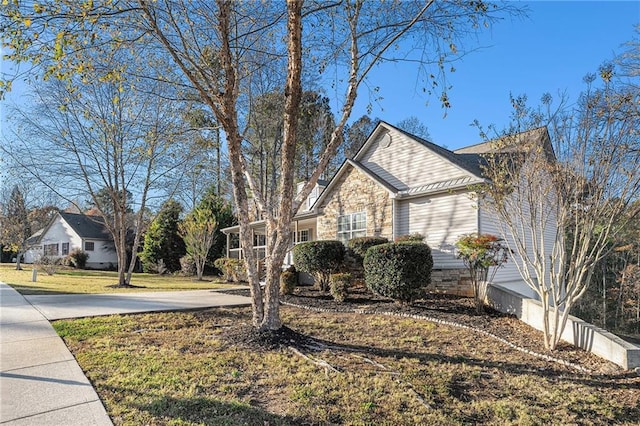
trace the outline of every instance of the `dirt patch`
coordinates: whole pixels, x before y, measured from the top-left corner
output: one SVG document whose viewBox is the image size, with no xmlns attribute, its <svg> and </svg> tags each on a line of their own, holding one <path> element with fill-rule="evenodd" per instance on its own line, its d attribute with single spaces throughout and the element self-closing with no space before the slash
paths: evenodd
<svg viewBox="0 0 640 426">
<path fill-rule="evenodd" d="M 313 345 L 315 340 L 285 326 L 275 331 L 267 330 L 259 330 L 252 326 L 247 324 L 242 324 L 237 326 L 224 329 L 220 334 L 221 339 L 229 344 L 238 345 L 244 348 L 256 351 L 267 351 L 285 348 L 290 346 L 299 348 Z"/>
<path fill-rule="evenodd" d="M 282 301 L 286 304 L 303 306 L 317 310 L 326 310 L 332 312 L 345 312 L 364 311 L 371 313 L 406 315 L 415 315 L 426 318 L 463 325 L 485 332 L 503 339 L 523 349 L 578 365 L 598 374 L 611 374 L 623 372 L 619 366 L 567 343 L 560 343 L 556 351 L 545 350 L 541 332 L 520 321 L 514 316 L 487 307 L 485 314 L 477 314 L 473 298 L 434 293 L 429 294 L 426 298 L 407 304 L 399 304 L 390 299 L 374 295 L 365 287 L 355 287 L 350 289 L 349 297 L 342 303 L 335 302 L 329 294 L 323 293 L 312 287 L 302 286 L 296 288 L 293 295 L 283 296 Z M 225 292 L 249 296 L 249 289 L 225 291 Z M 301 336 L 296 336 L 291 340 L 304 345 L 310 343 Z M 256 338 L 251 342 L 272 342 L 272 339 Z"/>
</svg>

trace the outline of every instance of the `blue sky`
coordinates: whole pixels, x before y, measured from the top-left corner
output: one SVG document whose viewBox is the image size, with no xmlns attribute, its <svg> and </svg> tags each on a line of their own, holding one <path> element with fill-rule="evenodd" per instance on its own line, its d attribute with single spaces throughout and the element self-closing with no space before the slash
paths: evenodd
<svg viewBox="0 0 640 426">
<path fill-rule="evenodd" d="M 380 87 L 379 94 L 383 99 L 372 104 L 371 116 L 380 118 L 392 124 L 410 116 L 417 116 L 428 128 L 432 141 L 452 149 L 480 141 L 478 130 L 470 125 L 476 118 L 484 126 L 494 124 L 499 128 L 507 125 L 510 112 L 509 94 L 526 94 L 532 103 L 536 103 L 544 92 L 550 92 L 556 99 L 558 91 L 567 92 L 573 101 L 583 87 L 582 79 L 588 72 L 595 72 L 600 65 L 623 51 L 623 44 L 636 36 L 635 25 L 640 24 L 640 1 L 549 1 L 513 2 L 517 5 L 526 5 L 529 9 L 528 17 L 505 19 L 466 44 L 466 49 L 482 47 L 453 64 L 457 72 L 448 75 L 448 83 L 454 86 L 448 93 L 453 107 L 446 111 L 446 117 L 437 97 L 429 97 L 423 93 L 415 72 L 415 64 L 388 64 L 375 69 L 370 76 L 371 85 Z M 363 86 L 352 115 L 352 121 L 366 113 L 370 97 Z M 19 102 L 22 86 L 18 83 L 8 98 L 9 102 Z M 0 111 L 0 120 L 6 125 L 4 111 Z"/>
<path fill-rule="evenodd" d="M 582 79 L 587 73 L 596 71 L 600 65 L 623 51 L 623 44 L 633 39 L 636 33 L 634 26 L 640 23 L 640 1 L 605 2 L 551 1 L 515 2 L 529 6 L 528 17 L 502 20 L 475 40 L 469 40 L 468 48 L 476 44 L 484 47 L 455 63 L 456 72 L 449 75 L 448 80 L 454 86 L 449 95 L 452 105 L 445 118 L 439 100 L 422 93 L 413 67 L 408 65 L 385 65 L 371 75 L 372 84 L 379 86 L 383 100 L 373 104 L 371 115 L 393 124 L 412 115 L 417 116 L 428 128 L 432 141 L 452 149 L 480 141 L 477 129 L 469 125 L 477 118 L 483 126 L 494 124 L 500 128 L 507 125 L 510 112 L 509 94 L 526 94 L 531 102 L 536 105 L 542 94 L 549 92 L 557 99 L 557 93 L 566 91 L 573 101 L 584 87 Z M 369 96 L 362 92 L 352 116 L 355 119 L 366 113 Z"/>
</svg>

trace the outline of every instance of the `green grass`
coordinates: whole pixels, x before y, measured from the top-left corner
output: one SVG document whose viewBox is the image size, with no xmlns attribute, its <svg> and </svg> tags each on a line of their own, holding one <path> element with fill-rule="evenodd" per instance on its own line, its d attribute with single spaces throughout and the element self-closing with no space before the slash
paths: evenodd
<svg viewBox="0 0 640 426">
<path fill-rule="evenodd" d="M 449 425 L 477 424 L 508 425 L 577 424 L 636 424 L 640 416 L 640 377 L 630 375 L 608 376 L 587 376 L 514 350 L 466 330 L 414 320 L 352 314 L 324 314 L 283 307 L 283 320 L 290 328 L 334 346 L 317 352 L 301 348 L 310 359 L 326 361 L 340 372 L 330 372 L 289 350 L 251 350 L 235 344 L 223 335 L 238 325 L 251 323 L 250 309 L 214 309 L 205 311 L 100 317 L 55 322 L 54 327 L 65 340 L 96 389 L 115 425 L 298 425 L 302 424 Z"/>
<path fill-rule="evenodd" d="M 23 264 L 23 271 L 15 271 L 15 264 L 0 264 L 0 281 L 10 285 L 22 294 L 27 295 L 48 294 L 89 293 L 104 293 L 127 292 L 187 290 L 208 289 L 230 287 L 227 283 L 222 281 L 217 277 L 204 277 L 204 281 L 198 281 L 193 277 L 173 276 L 175 275 L 161 276 L 153 274 L 137 273 L 133 274 L 131 284 L 137 287 L 124 289 L 113 287 L 118 281 L 117 272 L 109 271 L 85 270 L 78 270 L 66 268 L 60 268 L 54 275 L 49 275 L 38 269 L 37 281 L 32 283 L 32 273 L 34 266 Z"/>
</svg>

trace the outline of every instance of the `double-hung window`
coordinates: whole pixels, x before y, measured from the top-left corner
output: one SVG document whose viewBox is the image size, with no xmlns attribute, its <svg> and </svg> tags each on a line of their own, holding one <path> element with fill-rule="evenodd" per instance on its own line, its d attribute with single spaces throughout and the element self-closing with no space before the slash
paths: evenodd
<svg viewBox="0 0 640 426">
<path fill-rule="evenodd" d="M 59 246 L 58 244 L 45 244 L 44 247 L 44 256 L 58 256 L 58 252 Z"/>
<path fill-rule="evenodd" d="M 67 241 L 66 243 L 62 243 L 61 252 L 62 255 L 65 256 L 69 254 L 69 244 Z"/>
<path fill-rule="evenodd" d="M 337 217 L 337 238 L 344 243 L 353 238 L 366 236 L 366 212 L 360 212 L 358 213 L 348 214 Z"/>
</svg>

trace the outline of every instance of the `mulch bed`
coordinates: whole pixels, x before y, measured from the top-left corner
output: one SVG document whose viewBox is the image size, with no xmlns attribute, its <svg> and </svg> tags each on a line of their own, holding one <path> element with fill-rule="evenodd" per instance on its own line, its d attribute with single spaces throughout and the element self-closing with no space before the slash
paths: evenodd
<svg viewBox="0 0 640 426">
<path fill-rule="evenodd" d="M 399 304 L 390 299 L 374 295 L 364 287 L 350 288 L 349 298 L 343 303 L 335 302 L 331 295 L 319 291 L 312 287 L 302 286 L 296 288 L 294 294 L 282 297 L 282 301 L 286 304 L 300 305 L 317 309 L 341 312 L 352 312 L 356 310 L 364 310 L 368 312 L 391 313 L 402 315 L 416 315 L 464 325 L 487 332 L 504 339 L 521 348 L 579 365 L 596 374 L 627 374 L 635 376 L 636 372 L 624 372 L 620 367 L 599 357 L 567 343 L 560 343 L 555 351 L 549 351 L 545 349 L 541 332 L 518 320 L 515 316 L 502 313 L 487 307 L 485 314 L 476 314 L 473 298 L 433 293 L 422 299 L 410 304 Z M 305 337 L 283 326 L 281 333 L 274 334 L 251 332 L 251 330 L 236 330 L 234 338 L 243 337 L 243 343 L 251 346 L 274 347 L 294 341 L 304 341 Z M 249 289 L 226 290 L 225 292 L 249 296 Z"/>
</svg>

